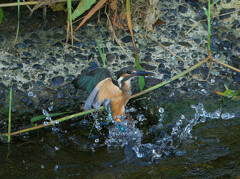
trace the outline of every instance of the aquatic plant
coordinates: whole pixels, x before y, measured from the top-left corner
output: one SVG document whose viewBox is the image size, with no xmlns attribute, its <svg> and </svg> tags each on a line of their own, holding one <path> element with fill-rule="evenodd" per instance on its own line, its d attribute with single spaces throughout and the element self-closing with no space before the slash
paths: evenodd
<svg viewBox="0 0 240 179">
<path fill-rule="evenodd" d="M 106 67 L 106 63 L 105 65 L 106 60 L 104 50 L 103 41 L 102 37 L 100 37 L 101 47 L 100 46 L 99 42 L 96 38 L 96 42 L 100 55 L 101 59 L 102 59 L 104 69 Z"/>
</svg>

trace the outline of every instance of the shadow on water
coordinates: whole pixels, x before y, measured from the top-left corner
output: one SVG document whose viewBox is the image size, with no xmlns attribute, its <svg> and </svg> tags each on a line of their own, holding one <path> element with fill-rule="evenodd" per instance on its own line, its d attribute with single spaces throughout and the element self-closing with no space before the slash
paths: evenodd
<svg viewBox="0 0 240 179">
<path fill-rule="evenodd" d="M 152 125 L 141 127 L 144 122 L 152 120 L 139 113 L 134 122 L 124 121 L 121 126 L 127 131 L 122 133 L 117 126 L 111 125 L 107 122 L 102 120 L 96 120 L 90 123 L 87 119 L 78 120 L 57 124 L 55 126 L 13 138 L 13 143 L 9 144 L 1 144 L 0 151 L 0 177 L 36 177 L 40 178 L 51 177 L 126 177 L 159 177 L 168 178 L 191 177 L 240 177 L 240 144 L 239 140 L 240 136 L 239 130 L 240 124 L 239 117 L 237 118 L 234 112 L 225 112 L 220 108 L 212 112 L 207 111 L 201 102 L 200 103 L 195 105 L 190 105 L 187 114 L 183 114 L 170 119 L 164 108 L 159 108 L 158 121 Z M 137 109 L 131 108 L 129 112 L 135 113 Z M 101 119 L 98 115 L 93 117 Z"/>
</svg>

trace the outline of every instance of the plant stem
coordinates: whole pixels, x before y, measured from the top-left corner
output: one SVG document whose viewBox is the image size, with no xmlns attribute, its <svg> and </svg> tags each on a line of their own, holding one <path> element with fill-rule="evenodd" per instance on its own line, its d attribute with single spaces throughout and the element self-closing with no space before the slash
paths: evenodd
<svg viewBox="0 0 240 179">
<path fill-rule="evenodd" d="M 11 140 L 11 115 L 12 101 L 12 87 L 10 88 L 9 101 L 9 117 L 8 132 L 8 142 L 12 141 Z"/>
<path fill-rule="evenodd" d="M 131 99 L 147 93 L 163 86 L 183 76 L 195 69 L 212 59 L 212 56 L 208 56 L 208 57 L 191 67 L 179 74 L 174 76 L 175 77 L 173 77 L 168 81 L 163 81 L 163 82 L 149 88 L 143 91 L 138 93 L 131 96 Z"/>
<path fill-rule="evenodd" d="M 208 20 L 208 55 L 211 55 L 211 49 L 210 44 L 211 46 L 211 4 L 210 0 L 208 0 L 208 18 L 207 16 Z"/>
</svg>

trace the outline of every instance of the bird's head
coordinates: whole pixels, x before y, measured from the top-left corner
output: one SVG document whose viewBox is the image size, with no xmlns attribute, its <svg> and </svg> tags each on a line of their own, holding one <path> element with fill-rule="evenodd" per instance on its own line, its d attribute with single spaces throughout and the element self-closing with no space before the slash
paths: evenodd
<svg viewBox="0 0 240 179">
<path fill-rule="evenodd" d="M 149 72 L 141 71 L 134 69 L 136 68 L 130 67 L 126 67 L 122 69 L 116 73 L 117 77 L 118 84 L 120 88 L 123 86 L 124 82 L 129 81 L 133 78 L 139 76 L 153 76 L 156 74 Z"/>
</svg>

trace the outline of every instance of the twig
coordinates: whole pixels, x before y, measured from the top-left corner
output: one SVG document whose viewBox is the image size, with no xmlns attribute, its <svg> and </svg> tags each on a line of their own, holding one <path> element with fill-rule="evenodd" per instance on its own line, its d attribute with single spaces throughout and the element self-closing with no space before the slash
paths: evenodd
<svg viewBox="0 0 240 179">
<path fill-rule="evenodd" d="M 30 1 L 28 2 L 20 2 L 20 6 L 25 5 L 35 5 L 39 3 L 39 1 Z M 17 1 L 16 3 L 10 3 L 0 4 L 0 7 L 9 7 L 18 6 L 18 5 Z M 55 0 L 55 3 L 67 2 L 67 0 Z M 74 1 L 80 1 L 78 0 L 71 0 Z"/>
<path fill-rule="evenodd" d="M 202 65 L 208 61 L 212 59 L 212 56 L 208 56 L 208 57 L 198 63 L 191 67 L 179 74 L 174 76 L 175 77 L 173 77 L 168 81 L 164 81 L 161 83 L 151 87 L 143 91 L 138 93 L 131 96 L 131 99 L 147 93 L 156 89 L 169 83 L 190 72 L 198 67 Z"/>
<path fill-rule="evenodd" d="M 92 109 L 92 110 L 85 111 L 71 115 L 60 118 L 61 119 L 53 120 L 52 124 L 51 122 L 47 122 L 49 123 L 47 125 L 43 124 L 33 127 L 25 129 L 24 129 L 14 132 L 11 133 L 11 136 L 27 132 L 42 128 L 53 125 L 57 122 L 55 121 L 62 122 L 69 119 L 81 116 L 97 111 L 97 110 Z M 0 135 L 6 136 L 9 134 L 6 133 L 4 133 Z M 105 108 L 101 106 L 98 110 L 104 109 Z"/>
<path fill-rule="evenodd" d="M 219 60 L 215 59 L 212 60 L 228 68 L 240 73 L 240 69 L 238 69 L 229 65 L 224 63 Z"/>
<path fill-rule="evenodd" d="M 158 41 L 154 39 L 150 36 L 148 36 L 151 40 L 157 43 L 163 48 L 172 54 L 172 55 L 176 57 L 184 63 L 186 69 L 187 68 L 189 67 L 187 63 L 185 63 L 183 59 L 175 54 L 161 43 Z"/>
</svg>

